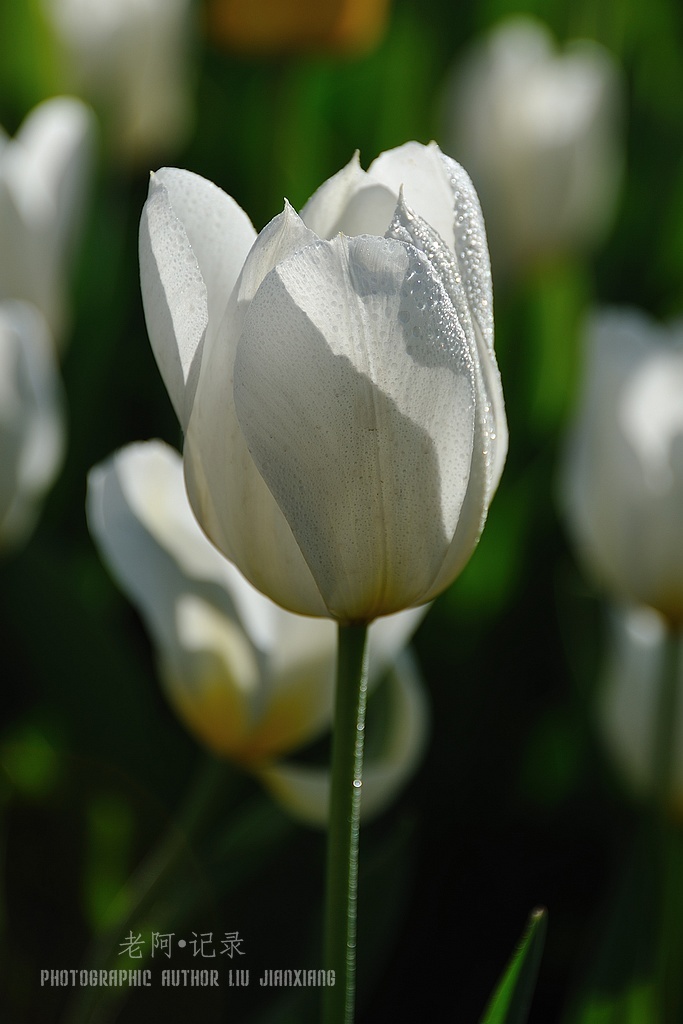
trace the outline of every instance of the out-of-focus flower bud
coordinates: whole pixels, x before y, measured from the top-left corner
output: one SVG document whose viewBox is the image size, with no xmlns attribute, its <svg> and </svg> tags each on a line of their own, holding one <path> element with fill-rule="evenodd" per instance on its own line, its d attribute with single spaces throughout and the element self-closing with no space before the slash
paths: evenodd
<svg viewBox="0 0 683 1024">
<path fill-rule="evenodd" d="M 675 626 L 683 625 L 683 331 L 658 326 L 639 311 L 618 309 L 598 312 L 589 324 L 583 395 L 571 436 L 562 486 L 562 496 L 569 526 L 585 564 L 612 597 L 656 609 Z"/>
<path fill-rule="evenodd" d="M 0 302 L 0 549 L 12 548 L 25 541 L 35 525 L 43 496 L 53 481 L 62 461 L 64 448 L 64 429 L 61 385 L 48 328 L 39 310 L 29 304 L 17 301 Z"/>
<path fill-rule="evenodd" d="M 658 745 L 662 741 L 661 730 L 664 726 L 669 736 L 670 750 L 666 784 L 668 808 L 683 815 L 683 658 L 677 657 L 676 678 L 667 682 L 666 675 L 673 667 L 667 664 L 667 645 L 681 645 L 681 634 L 672 634 L 665 619 L 652 609 L 644 606 L 612 609 L 607 660 L 600 691 L 599 718 L 606 744 L 615 763 L 634 792 L 641 797 L 652 797 L 662 782 L 656 778 L 661 755 Z M 673 717 L 662 723 L 663 688 L 672 682 L 675 693 Z"/>
<path fill-rule="evenodd" d="M 95 124 L 92 111 L 79 100 L 69 97 L 57 97 L 41 103 L 27 117 L 14 138 L 8 138 L 0 128 L 0 299 L 23 299 L 41 309 L 56 340 L 63 336 L 68 316 L 67 286 L 70 258 L 83 215 L 91 166 Z"/>
<path fill-rule="evenodd" d="M 622 89 L 619 72 L 609 52 L 590 40 L 571 41 L 559 54 L 545 25 L 527 17 L 516 17 L 500 23 L 461 60 L 446 89 L 444 138 L 467 166 L 480 196 L 487 222 L 494 266 L 514 275 L 534 262 L 597 244 L 611 223 L 622 170 Z"/>
<path fill-rule="evenodd" d="M 155 158 L 174 151 L 184 141 L 190 126 L 189 54 L 192 32 L 190 0 L 43 0 L 43 6 L 63 50 L 65 75 L 71 89 L 88 100 L 102 118 L 113 158 L 126 163 L 146 165 Z"/>
<path fill-rule="evenodd" d="M 298 817 L 318 825 L 326 822 L 330 783 L 328 769 L 284 759 L 331 727 L 337 642 L 335 625 L 329 620 L 306 618 L 288 613 L 257 592 L 202 534 L 186 499 L 180 454 L 159 441 L 128 446 L 90 472 L 88 491 L 88 522 L 105 562 L 145 619 L 155 642 L 161 676 L 170 702 L 190 731 L 216 755 L 231 759 L 262 779 L 271 792 Z M 418 672 L 404 647 L 421 618 L 421 610 L 402 613 L 373 624 L 370 631 L 370 683 L 373 687 L 387 671 L 388 704 L 381 749 L 369 756 L 363 782 L 363 814 L 378 813 L 392 799 L 416 767 L 426 734 L 426 703 Z M 366 727 L 373 736 L 372 700 Z"/>
</svg>

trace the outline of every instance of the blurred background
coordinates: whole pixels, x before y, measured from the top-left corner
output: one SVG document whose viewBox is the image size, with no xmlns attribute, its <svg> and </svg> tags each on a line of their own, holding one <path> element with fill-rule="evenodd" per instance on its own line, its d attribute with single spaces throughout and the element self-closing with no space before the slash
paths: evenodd
<svg viewBox="0 0 683 1024">
<path fill-rule="evenodd" d="M 38 103 L 63 94 L 81 97 L 95 113 L 89 153 L 73 158 L 79 193 L 68 201 L 73 233 L 61 256 L 63 312 L 53 369 L 63 396 L 65 447 L 30 529 L 0 550 L 0 617 L 3 711 L 0 733 L 0 865 L 0 1006 L 10 1022 L 188 1020 L 299 1024 L 319 1019 L 316 991 L 261 989 L 256 980 L 267 967 L 319 967 L 324 833 L 296 823 L 247 775 L 226 764 L 200 817 L 191 796 L 209 757 L 174 715 L 160 690 L 152 645 L 144 624 L 100 560 L 84 519 L 88 469 L 126 443 L 159 437 L 179 448 L 183 440 L 147 341 L 138 280 L 137 232 L 150 170 L 168 164 L 194 170 L 230 192 L 260 230 L 289 201 L 297 208 L 358 150 L 365 169 L 380 152 L 409 140 L 435 141 L 469 170 L 479 191 L 491 243 L 497 348 L 511 433 L 508 462 L 478 549 L 460 579 L 435 603 L 413 641 L 431 707 L 431 733 L 421 765 L 392 806 L 361 832 L 358 1023 L 477 1021 L 534 908 L 548 907 L 548 935 L 529 1021 L 536 1024 L 683 1022 L 683 836 L 673 800 L 658 801 L 628 765 L 629 741 L 616 759 L 599 708 L 616 601 L 576 555 L 558 495 L 568 427 L 579 395 L 586 318 L 597 306 L 635 306 L 662 323 L 683 313 L 683 12 L 675 0 L 615 3 L 410 0 L 238 2 L 0 0 L 0 122 L 11 139 Z M 244 955 L 220 966 L 252 970 L 250 988 L 121 990 L 97 1009 L 86 1003 L 98 991 L 40 986 L 40 970 L 106 964 L 130 930 L 241 936 Z M 2 219 L 0 301 L 33 298 L 11 282 L 19 246 Z M 156 870 L 160 883 L 136 916 L 135 894 Z M 546 27 L 515 21 L 512 41 L 499 33 L 511 15 L 532 16 Z M 552 65 L 572 53 L 572 67 Z"/>
</svg>

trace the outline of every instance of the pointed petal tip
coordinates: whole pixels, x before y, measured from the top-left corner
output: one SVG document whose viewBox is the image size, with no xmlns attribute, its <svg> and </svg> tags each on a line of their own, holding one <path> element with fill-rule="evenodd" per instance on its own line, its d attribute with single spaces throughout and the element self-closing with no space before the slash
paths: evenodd
<svg viewBox="0 0 683 1024">
<path fill-rule="evenodd" d="M 159 192 L 167 193 L 168 191 L 167 187 L 163 179 L 162 174 L 165 168 L 160 168 L 155 171 L 150 171 L 148 191 L 148 198 Z"/>
<path fill-rule="evenodd" d="M 407 202 L 405 196 L 405 188 L 403 184 L 400 184 L 398 198 L 396 208 L 396 215 L 400 212 L 403 217 L 409 217 L 407 218 L 415 217 L 415 212 Z"/>
<path fill-rule="evenodd" d="M 308 227 L 297 210 L 293 206 L 286 197 L 282 212 L 275 217 L 264 229 L 263 234 L 272 227 L 277 230 L 282 238 L 286 238 L 292 231 L 296 231 L 297 235 L 301 235 L 300 244 L 302 246 L 318 238 L 317 234 Z"/>
<path fill-rule="evenodd" d="M 361 162 L 360 149 L 356 149 L 346 165 L 342 169 L 339 174 L 350 171 L 354 174 L 358 174 L 364 177 L 366 173 L 362 166 Z"/>
<path fill-rule="evenodd" d="M 282 215 L 286 222 L 296 222 L 301 220 L 299 213 L 290 202 L 287 197 L 284 197 Z"/>
<path fill-rule="evenodd" d="M 392 218 L 388 228 L 385 233 L 385 237 L 390 238 L 395 238 L 404 241 L 413 241 L 406 234 L 406 225 L 410 222 L 416 220 L 417 216 L 414 210 L 407 202 L 405 198 L 404 184 L 399 185 L 398 197 Z"/>
</svg>

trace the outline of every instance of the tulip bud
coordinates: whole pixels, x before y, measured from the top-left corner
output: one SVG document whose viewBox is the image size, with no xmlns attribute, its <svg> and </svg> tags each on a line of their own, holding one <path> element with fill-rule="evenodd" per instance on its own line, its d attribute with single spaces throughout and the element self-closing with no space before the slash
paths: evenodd
<svg viewBox="0 0 683 1024">
<path fill-rule="evenodd" d="M 674 698 L 670 716 L 662 723 L 661 705 L 666 696 L 664 689 L 668 684 L 665 674 L 672 669 L 666 664 L 667 644 L 676 644 L 680 653 L 681 637 L 670 634 L 665 620 L 650 607 L 628 607 L 612 609 L 607 660 L 603 675 L 599 703 L 599 720 L 607 747 L 616 765 L 634 792 L 642 797 L 655 795 L 658 785 L 657 770 L 661 754 L 659 747 L 662 725 L 670 732 L 670 763 L 667 767 L 667 807 L 679 816 L 683 809 L 683 664 L 679 656 L 674 667 L 675 677 L 669 681 L 674 686 Z"/>
<path fill-rule="evenodd" d="M 506 456 L 507 434 L 500 381 L 494 354 L 491 280 L 484 228 L 476 195 L 464 170 L 435 147 L 412 143 L 379 157 L 366 174 L 355 160 L 321 187 L 298 216 L 289 206 L 257 235 L 236 203 L 209 182 L 187 172 L 165 168 L 153 177 L 140 231 L 141 279 L 146 318 L 154 353 L 185 433 L 185 474 L 192 507 L 206 534 L 258 589 L 291 611 L 348 622 L 366 621 L 432 600 L 456 577 L 477 543 Z"/>
<path fill-rule="evenodd" d="M 465 161 L 477 187 L 490 228 L 494 264 L 514 273 L 534 261 L 593 245 L 602 237 L 612 218 L 621 172 L 621 84 L 612 55 L 591 40 L 573 41 L 559 54 L 545 25 L 527 17 L 515 17 L 504 21 L 464 56 L 448 84 L 445 96 L 445 136 Z"/>
<path fill-rule="evenodd" d="M 0 298 L 21 299 L 32 303 L 42 312 L 56 341 L 62 337 L 68 317 L 66 296 L 69 258 L 82 218 L 93 145 L 94 121 L 91 111 L 76 98 L 58 97 L 38 105 L 28 116 L 13 139 L 8 139 L 0 128 L 0 263 Z"/>
<path fill-rule="evenodd" d="M 40 500 L 53 481 L 62 461 L 64 445 L 64 431 L 61 386 L 53 352 L 53 344 L 43 317 L 38 310 L 25 302 L 0 302 L 0 549 L 15 546 L 27 537 L 33 528 L 38 514 Z"/>
<path fill-rule="evenodd" d="M 683 624 L 683 531 L 680 524 L 683 505 L 683 335 L 680 330 L 660 327 L 636 310 L 605 310 L 595 315 L 588 327 L 588 344 L 583 395 L 570 441 L 562 491 L 568 522 L 586 566 L 613 597 L 655 608 L 673 624 Z"/>
<path fill-rule="evenodd" d="M 65 77 L 73 90 L 91 102 L 103 120 L 114 157 L 130 163 L 140 164 L 179 145 L 186 136 L 190 118 L 188 67 L 191 9 L 190 0 L 75 0 L 43 0 L 43 7 L 63 52 Z"/>
<path fill-rule="evenodd" d="M 105 562 L 141 613 L 154 639 L 162 680 L 170 703 L 191 732 L 216 755 L 232 760 L 257 776 L 294 815 L 319 825 L 326 821 L 330 771 L 283 758 L 323 734 L 331 726 L 337 639 L 332 621 L 291 615 L 257 592 L 203 535 L 187 502 L 180 455 L 161 441 L 128 446 L 90 472 L 88 486 L 88 524 Z M 370 680 L 373 687 L 388 670 L 390 706 L 383 749 L 368 762 L 368 774 L 364 782 L 364 814 L 379 813 L 415 768 L 426 734 L 426 710 L 419 674 L 402 649 L 421 618 L 421 611 L 409 611 L 374 624 L 370 631 Z"/>
</svg>

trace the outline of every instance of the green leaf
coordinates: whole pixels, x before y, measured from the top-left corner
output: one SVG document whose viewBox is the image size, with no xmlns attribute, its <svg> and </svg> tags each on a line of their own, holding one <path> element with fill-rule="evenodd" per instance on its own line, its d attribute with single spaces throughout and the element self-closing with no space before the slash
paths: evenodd
<svg viewBox="0 0 683 1024">
<path fill-rule="evenodd" d="M 545 939 L 547 916 L 545 909 L 537 909 L 532 914 L 525 934 L 497 987 L 479 1024 L 525 1024 L 532 998 Z"/>
</svg>

